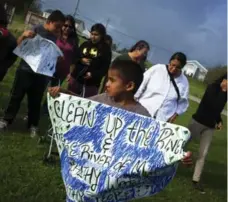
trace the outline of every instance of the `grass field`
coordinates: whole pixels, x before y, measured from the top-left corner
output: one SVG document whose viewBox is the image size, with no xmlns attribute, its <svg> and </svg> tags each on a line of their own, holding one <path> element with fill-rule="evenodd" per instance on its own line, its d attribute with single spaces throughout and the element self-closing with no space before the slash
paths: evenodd
<svg viewBox="0 0 228 202">
<path fill-rule="evenodd" d="M 0 135 L 0 177 L 1 181 L 0 188 L 0 201 L 5 202 L 15 202 L 19 201 L 26 202 L 61 202 L 65 201 L 65 189 L 61 177 L 59 164 L 52 166 L 43 164 L 42 160 L 43 154 L 47 151 L 48 145 L 39 145 L 36 139 L 31 139 L 26 129 L 26 124 L 22 119 L 26 111 L 26 100 L 24 100 L 20 111 L 13 125 L 4 133 Z M 175 178 L 164 191 L 150 198 L 136 200 L 139 202 L 147 202 L 152 201 L 157 202 L 164 201 L 187 202 L 198 201 L 217 202 L 221 202 L 227 199 L 226 191 L 227 187 L 226 183 L 227 175 L 226 124 L 223 130 L 215 133 L 212 146 L 205 166 L 205 170 L 202 178 L 207 192 L 204 196 L 194 191 L 191 185 L 191 179 L 193 168 L 186 168 L 181 164 Z M 0 107 L 4 109 L 7 105 L 9 99 L 8 95 L 12 84 L 16 67 L 16 64 L 9 72 L 6 78 L 0 85 Z M 187 113 L 183 116 L 179 117 L 178 122 L 180 124 L 187 125 L 191 117 L 191 114 L 196 110 L 197 104 L 192 102 Z M 40 124 L 41 134 L 45 133 L 48 123 L 47 117 L 43 117 Z M 191 143 L 190 148 L 195 154 L 197 151 L 198 143 Z M 3 116 L 3 110 L 1 110 L 0 115 Z M 223 117 L 225 124 L 227 119 Z"/>
</svg>

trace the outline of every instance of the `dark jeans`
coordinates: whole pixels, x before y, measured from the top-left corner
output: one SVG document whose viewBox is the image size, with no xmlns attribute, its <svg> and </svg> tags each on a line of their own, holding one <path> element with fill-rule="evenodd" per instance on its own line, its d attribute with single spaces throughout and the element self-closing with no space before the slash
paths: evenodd
<svg viewBox="0 0 228 202">
<path fill-rule="evenodd" d="M 98 92 L 99 88 L 96 86 L 92 86 L 84 84 L 85 85 L 78 83 L 75 79 L 71 78 L 68 85 L 68 90 L 73 92 L 78 95 L 81 95 L 82 96 L 86 98 L 94 96 L 98 94 Z M 84 92 L 84 96 L 83 96 L 83 92 Z"/>
<path fill-rule="evenodd" d="M 25 70 L 17 69 L 13 85 L 11 90 L 11 94 L 9 103 L 4 115 L 4 120 L 11 124 L 15 118 L 19 110 L 21 102 L 26 94 L 27 94 L 28 104 L 28 125 L 29 129 L 32 126 L 37 127 L 39 122 L 40 116 L 40 109 L 43 95 L 47 85 L 47 77 L 42 75 L 36 74 Z"/>
<path fill-rule="evenodd" d="M 50 81 L 50 85 L 48 86 L 53 87 L 57 86 L 62 85 L 62 84 L 64 80 L 64 79 L 61 80 L 56 78 L 52 78 Z M 47 99 L 47 97 L 44 101 L 42 109 L 44 114 L 48 114 Z"/>
</svg>

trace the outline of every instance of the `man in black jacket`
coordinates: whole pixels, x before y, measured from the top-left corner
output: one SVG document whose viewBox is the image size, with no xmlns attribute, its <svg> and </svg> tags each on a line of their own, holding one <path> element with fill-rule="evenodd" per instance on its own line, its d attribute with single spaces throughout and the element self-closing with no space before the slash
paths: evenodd
<svg viewBox="0 0 228 202">
<path fill-rule="evenodd" d="M 198 190 L 202 193 L 206 193 L 200 183 L 200 178 L 203 170 L 205 159 L 208 153 L 209 148 L 212 140 L 214 129 L 221 130 L 222 126 L 222 122 L 221 113 L 225 106 L 227 101 L 227 73 L 213 83 L 208 86 L 202 99 L 196 112 L 192 117 L 191 123 L 189 125 L 189 129 L 191 132 L 193 138 L 200 138 L 200 143 L 199 154 L 197 159 L 193 176 L 193 184 L 194 188 Z"/>
<path fill-rule="evenodd" d="M 8 70 L 12 64 L 16 61 L 17 57 L 13 52 L 17 45 L 16 38 L 8 31 L 7 26 L 7 15 L 5 10 L 2 4 L 0 4 L 0 82 L 2 81 Z"/>
</svg>

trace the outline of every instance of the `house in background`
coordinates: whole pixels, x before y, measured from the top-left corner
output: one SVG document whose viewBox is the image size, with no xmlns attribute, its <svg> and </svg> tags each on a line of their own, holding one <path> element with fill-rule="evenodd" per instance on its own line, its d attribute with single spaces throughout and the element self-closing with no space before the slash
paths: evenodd
<svg viewBox="0 0 228 202">
<path fill-rule="evenodd" d="M 196 60 L 189 60 L 185 66 L 184 65 L 183 71 L 185 75 L 196 79 L 200 81 L 204 81 L 205 78 L 208 72 L 208 70 Z"/>
<path fill-rule="evenodd" d="M 36 25 L 39 24 L 44 24 L 46 22 L 46 18 L 36 13 L 29 11 L 27 12 L 29 13 L 27 13 L 25 21 L 26 27 L 25 27 L 26 29 L 31 28 Z"/>
<path fill-rule="evenodd" d="M 46 18 L 47 19 L 51 13 L 46 11 L 42 13 L 42 17 Z"/>
<path fill-rule="evenodd" d="M 79 19 L 76 19 L 75 17 L 75 25 L 76 29 L 79 33 L 83 33 L 83 32 L 86 28 L 85 29 L 85 25 L 84 21 L 83 21 Z"/>
<path fill-rule="evenodd" d="M 9 24 L 12 23 L 13 18 L 15 11 L 15 7 L 10 5 L 6 3 L 5 2 L 4 7 L 5 8 L 7 15 L 7 19 Z"/>
</svg>

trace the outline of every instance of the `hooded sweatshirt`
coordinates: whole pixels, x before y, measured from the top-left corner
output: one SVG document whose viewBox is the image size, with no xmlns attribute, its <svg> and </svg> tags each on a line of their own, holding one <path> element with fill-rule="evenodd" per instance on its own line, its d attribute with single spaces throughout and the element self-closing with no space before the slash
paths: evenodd
<svg viewBox="0 0 228 202">
<path fill-rule="evenodd" d="M 97 43 L 95 44 L 90 41 L 90 40 L 85 42 L 80 46 L 79 51 L 79 58 L 76 62 L 76 66 L 75 70 L 72 74 L 72 75 L 79 83 L 84 84 L 84 83 L 89 86 L 95 86 L 99 87 L 102 79 L 106 74 L 108 70 L 111 60 L 111 49 L 106 43 L 102 42 Z M 91 63 L 90 65 L 86 65 L 81 62 L 82 58 L 86 58 L 91 59 Z M 87 72 L 91 72 L 92 78 L 85 80 L 84 77 Z"/>
</svg>

